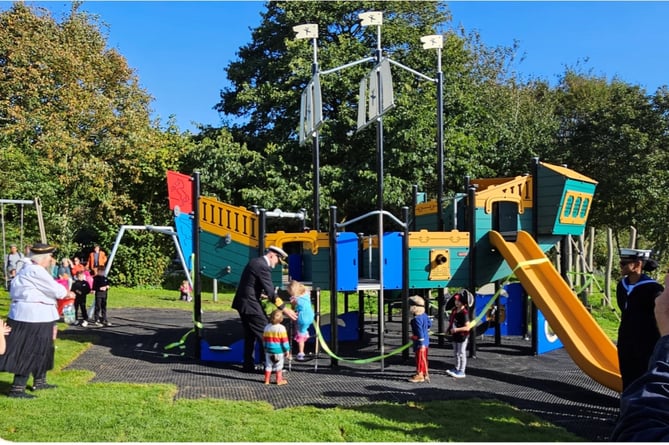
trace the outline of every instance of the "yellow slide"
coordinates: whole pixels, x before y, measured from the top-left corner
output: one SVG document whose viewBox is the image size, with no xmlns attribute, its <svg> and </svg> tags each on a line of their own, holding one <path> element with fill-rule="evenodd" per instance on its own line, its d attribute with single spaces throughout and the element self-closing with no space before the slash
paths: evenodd
<svg viewBox="0 0 669 445">
<path fill-rule="evenodd" d="M 589 313 L 578 298 L 551 263 L 536 242 L 527 232 L 519 231 L 515 242 L 507 242 L 497 231 L 490 231 L 489 236 L 490 242 L 500 253 L 509 265 L 538 308 L 543 314 L 573 360 L 585 373 L 601 384 L 617 392 L 622 392 L 622 382 L 620 374 L 616 347 Z"/>
</svg>

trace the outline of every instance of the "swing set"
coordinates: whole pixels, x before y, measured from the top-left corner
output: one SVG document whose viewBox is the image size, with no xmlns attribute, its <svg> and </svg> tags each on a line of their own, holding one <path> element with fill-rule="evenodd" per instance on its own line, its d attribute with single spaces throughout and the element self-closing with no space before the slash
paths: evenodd
<svg viewBox="0 0 669 445">
<path fill-rule="evenodd" d="M 36 213 L 40 236 L 40 241 L 43 243 L 47 243 L 46 235 L 41 207 L 41 203 L 38 197 L 30 200 L 0 199 L 0 224 L 2 232 L 2 246 L 3 252 L 7 252 L 7 231 L 5 215 L 5 205 L 15 205 L 19 206 L 19 229 L 18 233 L 19 241 L 19 250 L 22 254 L 24 251 L 24 230 L 25 208 L 26 205 L 30 205 L 34 206 Z M 6 264 L 6 259 L 3 266 L 3 274 L 5 277 L 5 285 L 7 285 L 8 280 L 7 271 L 5 270 Z"/>
</svg>

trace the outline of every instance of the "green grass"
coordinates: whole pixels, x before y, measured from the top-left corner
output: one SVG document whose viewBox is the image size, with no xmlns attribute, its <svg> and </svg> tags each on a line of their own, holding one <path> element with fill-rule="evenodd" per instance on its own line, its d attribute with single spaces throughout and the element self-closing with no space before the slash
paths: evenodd
<svg viewBox="0 0 669 445">
<path fill-rule="evenodd" d="M 193 305 L 180 300 L 179 291 L 154 288 L 111 288 L 109 292 L 108 303 L 108 309 L 119 308 L 131 308 L 135 307 L 140 308 L 175 309 L 189 310 Z M 233 296 L 233 292 L 229 289 L 219 290 L 215 301 L 212 292 L 201 292 L 201 299 L 202 309 L 205 311 L 230 311 Z M 90 294 L 86 302 L 90 305 L 94 299 Z"/>
<path fill-rule="evenodd" d="M 243 402 L 212 399 L 174 400 L 177 388 L 172 384 L 91 383 L 94 372 L 63 369 L 89 347 L 93 337 L 57 339 L 56 368 L 49 373 L 49 381 L 58 385 L 57 389 L 44 391 L 34 400 L 18 400 L 0 396 L 0 436 L 5 440 L 23 442 L 280 442 L 451 442 L 572 442 L 585 440 L 556 426 L 501 402 L 477 399 L 404 404 L 378 403 L 361 406 L 328 408 L 300 407 L 276 409 L 264 402 Z M 115 288 L 110 291 L 109 308 L 134 307 L 190 309 L 190 305 L 178 300 L 178 292 L 172 290 Z M 209 292 L 202 295 L 204 311 L 230 310 L 231 292 L 221 292 L 216 303 Z M 12 376 L 7 373 L 0 373 L 0 392 L 7 393 Z M 0 315 L 8 312 L 8 296 L 0 290 Z"/>
<path fill-rule="evenodd" d="M 57 344 L 57 367 L 49 375 L 49 381 L 58 385 L 58 389 L 42 391 L 36 400 L 19 400 L 0 396 L 0 437 L 6 440 L 24 442 L 235 442 L 239 441 L 268 442 L 432 442 L 461 441 L 470 442 L 502 441 L 527 442 L 563 441 L 583 441 L 579 437 L 506 404 L 496 401 L 473 399 L 469 400 L 403 404 L 383 403 L 352 407 L 322 409 L 311 407 L 299 407 L 276 410 L 266 402 L 237 402 L 213 399 L 173 400 L 177 390 L 172 384 L 90 383 L 95 374 L 88 371 L 62 370 L 90 345 L 79 341 L 58 339 Z M 0 372 L 0 384 L 6 392 L 12 375 Z"/>
</svg>

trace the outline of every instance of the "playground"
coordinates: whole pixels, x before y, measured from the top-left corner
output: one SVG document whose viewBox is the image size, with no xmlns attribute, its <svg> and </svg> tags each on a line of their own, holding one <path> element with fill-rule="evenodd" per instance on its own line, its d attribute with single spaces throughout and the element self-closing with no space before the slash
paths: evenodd
<svg viewBox="0 0 669 445">
<path fill-rule="evenodd" d="M 382 116 L 393 109 L 392 67 L 404 69 L 442 89 L 444 79 L 428 77 L 382 54 L 381 37 L 382 12 L 360 13 L 362 26 L 377 26 L 377 56 L 353 62 L 376 64 L 361 84 L 357 132 L 376 124 L 377 166 L 377 208 L 360 215 L 338 215 L 336 203 L 330 203 L 326 230 L 321 222 L 318 168 L 318 132 L 323 122 L 320 75 L 340 70 L 352 64 L 320 72 L 315 59 L 313 75 L 303 92 L 299 125 L 301 146 L 311 140 L 314 145 L 313 216 L 307 229 L 305 208 L 298 211 L 267 210 L 258 202 L 246 207 L 235 206 L 201 194 L 200 173 L 166 172 L 170 211 L 173 213 L 178 253 L 194 289 L 192 355 L 208 362 L 241 363 L 242 342 L 207 338 L 202 329 L 208 318 L 201 313 L 202 279 L 237 287 L 245 265 L 273 245 L 288 251 L 288 265 L 273 268 L 272 277 L 274 286 L 282 289 L 290 278 L 301 281 L 311 288 L 311 301 L 316 305 L 314 329 L 323 333 L 323 347 L 331 351 L 331 365 L 336 368 L 340 349 L 348 342 L 363 341 L 368 332 L 363 299 L 370 293 L 376 293 L 376 355 L 381 356 L 380 370 L 384 371 L 386 351 L 394 349 L 387 339 L 385 322 L 394 306 L 401 310 L 399 333 L 403 361 L 409 359 L 409 295 L 419 295 L 436 307 L 434 332 L 442 347 L 447 304 L 452 290 L 464 289 L 474 296 L 483 286 L 492 285 L 495 290 L 485 304 L 474 297 L 468 306 L 474 318 L 469 326 L 478 328 L 485 316 L 499 338 L 502 334 L 501 312 L 510 315 L 524 314 L 524 338 L 531 334 L 531 355 L 540 354 L 563 347 L 578 367 L 593 380 L 618 393 L 622 387 L 615 345 L 591 316 L 567 280 L 568 268 L 559 270 L 548 255 L 554 247 L 583 234 L 598 182 L 579 172 L 532 158 L 530 174 L 495 178 L 464 178 L 462 189 L 446 199 L 443 195 L 443 103 L 437 100 L 437 157 L 438 185 L 435 199 L 428 201 L 415 184 L 411 203 L 399 209 L 399 217 L 384 209 Z M 532 301 L 513 313 L 502 300 L 502 287 L 514 275 Z M 318 24 L 296 25 L 295 32 L 312 41 L 316 55 Z M 441 69 L 442 35 L 422 37 L 425 49 L 437 49 L 438 73 Z M 286 218 L 300 221 L 301 230 L 292 233 L 277 229 Z M 322 311 L 319 291 L 329 291 L 329 305 Z M 477 355 L 476 335 L 469 344 L 472 357 Z M 342 293 L 346 302 L 342 313 L 339 297 Z M 357 296 L 357 306 L 347 304 Z M 269 226 L 270 218 L 279 221 Z M 496 317 L 486 315 L 493 310 Z"/>
<path fill-rule="evenodd" d="M 453 364 L 451 344 L 430 347 L 430 383 L 413 384 L 406 380 L 414 371 L 413 360 L 406 361 L 399 355 L 388 358 L 384 370 L 380 370 L 378 362 L 352 365 L 342 361 L 334 369 L 328 356 L 321 352 L 318 357 L 304 362 L 293 361 L 285 376 L 290 383 L 283 387 L 262 385 L 262 375 L 243 373 L 239 364 L 204 362 L 177 353 L 165 356 L 165 346 L 182 336 L 191 316 L 186 310 L 114 309 L 114 326 L 94 330 L 97 338 L 93 346 L 68 366 L 67 370 L 89 370 L 96 373 L 92 382 L 168 383 L 178 386 L 175 398 L 196 399 L 204 397 L 243 401 L 266 401 L 278 409 L 301 405 L 323 407 L 363 405 L 381 401 L 398 402 L 467 399 L 475 398 L 499 400 L 535 415 L 590 441 L 607 441 L 617 416 L 619 400 L 617 393 L 598 384 L 582 372 L 562 348 L 540 356 L 531 355 L 530 342 L 518 336 L 504 337 L 501 346 L 496 346 L 491 336 L 479 337 L 477 358 L 470 358 L 465 379 L 454 379 L 444 374 Z M 204 328 L 232 337 L 241 335 L 241 324 L 235 312 L 219 312 L 208 315 Z M 340 356 L 367 357 L 377 353 L 373 334 L 368 334 L 359 342 L 341 343 Z M 60 334 L 61 338 L 81 335 L 83 328 L 72 326 Z M 385 338 L 390 347 L 401 345 L 399 336 L 390 334 Z M 399 322 L 388 322 L 389 333 L 400 330 Z"/>
<path fill-rule="evenodd" d="M 266 210 L 261 203 L 238 207 L 201 194 L 200 173 L 167 172 L 167 189 L 175 228 L 163 231 L 173 237 L 186 276 L 194 288 L 192 311 L 128 309 L 114 311 L 114 326 L 97 330 L 99 340 L 67 368 L 95 371 L 95 382 L 172 383 L 178 387 L 177 398 L 194 399 L 206 397 L 245 401 L 266 401 L 277 408 L 306 405 L 321 407 L 356 406 L 382 401 L 399 402 L 470 399 L 496 399 L 536 415 L 589 441 L 607 441 L 618 413 L 621 384 L 616 347 L 590 315 L 566 279 L 567 269 L 559 270 L 548 255 L 554 247 L 583 234 L 598 182 L 579 172 L 532 158 L 530 173 L 498 178 L 465 178 L 461 191 L 444 198 L 442 108 L 437 106 L 438 189 L 432 201 L 415 187 L 412 202 L 401 208 L 399 217 L 384 209 L 382 116 L 393 107 L 391 67 L 410 70 L 381 53 L 379 28 L 377 56 L 353 63 L 376 63 L 361 84 L 361 102 L 357 131 L 377 125 L 378 175 L 377 207 L 362 215 L 338 215 L 336 203 L 330 203 L 327 224 L 321 224 L 317 162 L 314 166 L 314 214 L 307 225 L 306 211 Z M 273 268 L 273 285 L 283 289 L 291 278 L 309 285 L 316 315 L 313 328 L 320 339 L 306 350 L 314 352 L 307 361 L 287 363 L 286 377 L 291 384 L 285 389 L 261 384 L 261 376 L 242 372 L 243 334 L 238 314 L 202 312 L 202 280 L 236 287 L 246 264 L 273 245 L 288 252 L 288 263 Z M 471 327 L 480 335 L 471 335 L 466 379 L 452 379 L 445 372 L 453 366 L 453 354 L 445 323 L 451 291 L 458 289 L 470 292 Z M 409 295 L 422 295 L 428 302 L 434 319 L 429 357 L 429 381 L 417 385 L 406 380 L 416 369 L 410 350 Z M 303 92 L 300 121 L 300 143 L 313 142 L 316 161 L 319 129 L 323 124 L 318 65 L 314 60 L 314 76 Z M 441 36 L 428 36 L 425 46 L 436 50 L 441 64 Z M 300 229 L 292 233 L 277 229 L 285 219 L 297 220 Z M 505 290 L 512 276 L 517 281 L 519 301 Z M 379 26 L 380 12 L 361 14 L 364 27 L 366 20 Z M 411 71 L 442 89 L 442 77 L 433 79 Z M 62 337 L 79 333 L 81 328 L 69 326 Z M 329 292 L 329 304 L 321 305 L 320 291 Z M 375 295 L 369 311 L 369 295 Z"/>
</svg>

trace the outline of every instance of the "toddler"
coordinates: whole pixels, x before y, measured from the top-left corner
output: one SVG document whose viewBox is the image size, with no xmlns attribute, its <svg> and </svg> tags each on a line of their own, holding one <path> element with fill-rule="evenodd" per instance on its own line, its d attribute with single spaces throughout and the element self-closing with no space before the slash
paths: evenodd
<svg viewBox="0 0 669 445">
<path fill-rule="evenodd" d="M 283 318 L 282 310 L 276 309 L 270 315 L 269 322 L 264 329 L 263 336 L 263 344 L 265 352 L 265 378 L 264 382 L 266 385 L 270 384 L 270 377 L 273 370 L 276 374 L 276 385 L 284 385 L 288 383 L 283 377 L 283 370 L 284 358 L 290 358 L 290 346 L 286 327 L 282 324 Z"/>
<path fill-rule="evenodd" d="M 311 304 L 310 294 L 307 291 L 305 286 L 300 281 L 292 280 L 288 285 L 287 290 L 290 296 L 290 301 L 297 314 L 296 324 L 297 328 L 294 338 L 298 345 L 298 353 L 296 358 L 299 362 L 305 359 L 305 344 L 309 337 L 309 328 L 313 322 L 315 314 Z"/>
<path fill-rule="evenodd" d="M 188 302 L 192 301 L 192 288 L 189 283 L 188 280 L 184 280 L 181 285 L 179 289 L 180 293 L 180 298 L 182 301 L 186 301 Z"/>
</svg>

